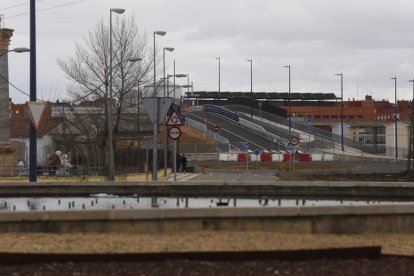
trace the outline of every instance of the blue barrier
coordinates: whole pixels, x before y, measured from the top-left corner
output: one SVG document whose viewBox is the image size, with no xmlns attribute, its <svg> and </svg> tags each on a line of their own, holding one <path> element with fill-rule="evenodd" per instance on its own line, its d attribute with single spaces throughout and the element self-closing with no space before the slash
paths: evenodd
<svg viewBox="0 0 414 276">
<path fill-rule="evenodd" d="M 239 115 L 234 112 L 228 110 L 222 107 L 221 107 L 214 105 L 205 104 L 204 106 L 203 104 L 203 111 L 208 112 L 212 112 L 229 119 L 235 122 L 239 123 L 240 120 Z"/>
</svg>

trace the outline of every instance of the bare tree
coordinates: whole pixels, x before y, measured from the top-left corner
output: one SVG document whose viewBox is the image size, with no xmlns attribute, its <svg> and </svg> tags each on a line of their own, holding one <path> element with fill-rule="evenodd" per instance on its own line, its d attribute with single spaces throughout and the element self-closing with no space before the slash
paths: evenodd
<svg viewBox="0 0 414 276">
<path fill-rule="evenodd" d="M 113 80 L 113 100 L 112 100 L 114 123 L 114 146 L 116 143 L 120 128 L 131 123 L 124 114 L 137 109 L 137 88 L 138 82 L 144 84 L 150 81 L 152 77 L 151 73 L 153 67 L 152 50 L 146 34 L 140 36 L 134 17 L 127 18 L 123 17 L 117 17 L 113 26 L 113 66 L 112 70 Z M 58 65 L 65 73 L 71 83 L 68 87 L 68 91 L 71 103 L 79 103 L 85 101 L 102 102 L 101 108 L 106 111 L 99 113 L 107 120 L 107 116 L 105 100 L 109 92 L 109 76 L 110 70 L 109 51 L 110 47 L 109 42 L 109 27 L 102 19 L 94 29 L 90 31 L 82 43 L 76 43 L 75 55 L 62 59 L 58 59 Z M 142 58 L 141 62 L 132 62 L 127 60 L 133 58 Z M 104 137 L 107 137 L 107 123 L 100 126 L 105 130 Z M 90 122 L 89 129 L 96 122 Z"/>
</svg>

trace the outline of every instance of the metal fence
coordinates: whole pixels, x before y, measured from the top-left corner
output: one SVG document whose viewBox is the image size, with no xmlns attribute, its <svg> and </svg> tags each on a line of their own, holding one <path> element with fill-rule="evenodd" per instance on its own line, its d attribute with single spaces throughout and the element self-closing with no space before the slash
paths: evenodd
<svg viewBox="0 0 414 276">
<path fill-rule="evenodd" d="M 67 153 L 69 163 L 63 162 L 60 165 L 44 161 L 39 162 L 37 168 L 37 174 L 43 176 L 62 177 L 77 176 L 75 177 L 94 176 L 107 176 L 108 172 L 106 158 L 106 148 L 100 148 L 96 145 L 92 145 L 65 151 L 63 147 L 39 147 L 38 150 L 43 155 L 43 160 L 48 158 L 57 151 L 61 151 L 62 155 Z M 115 149 L 115 162 L 116 174 L 120 176 L 135 173 L 144 173 L 151 170 L 152 160 L 152 146 L 133 147 L 119 148 Z M 232 153 L 245 152 L 244 141 L 228 143 L 217 141 L 213 143 L 178 143 L 178 154 L 185 154 L 188 156 L 196 156 L 196 159 L 188 158 L 192 162 L 196 164 L 200 162 L 218 162 L 218 153 Z M 20 149 L 13 152 L 0 152 L 0 177 L 15 176 L 28 177 L 28 160 L 25 149 Z M 314 144 L 322 144 L 331 141 L 318 138 L 313 141 L 301 146 L 302 151 L 309 152 L 306 147 L 312 148 Z M 407 159 L 409 156 L 409 150 L 400 148 L 398 151 L 398 159 Z M 162 169 L 164 165 L 163 159 L 164 155 L 160 145 L 158 156 L 158 169 Z M 173 159 L 172 152 L 173 144 L 169 144 L 169 148 L 167 160 L 168 167 L 171 168 Z M 394 148 L 383 148 L 384 156 L 395 158 L 395 152 Z M 273 149 L 267 149 L 273 152 L 277 152 L 281 153 L 285 152 L 286 148 L 276 143 Z M 24 161 L 24 166 L 18 166 L 18 160 Z M 356 152 L 355 155 L 363 156 L 363 152 Z M 337 147 L 335 152 L 340 153 L 340 148 Z M 254 151 L 255 147 L 248 150 Z"/>
</svg>

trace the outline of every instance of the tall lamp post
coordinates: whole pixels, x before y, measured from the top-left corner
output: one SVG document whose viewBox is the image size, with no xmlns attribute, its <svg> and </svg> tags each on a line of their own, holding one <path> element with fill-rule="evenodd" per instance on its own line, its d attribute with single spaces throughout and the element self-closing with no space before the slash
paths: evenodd
<svg viewBox="0 0 414 276">
<path fill-rule="evenodd" d="M 166 89 L 165 82 L 166 78 L 165 73 L 166 68 L 165 63 L 165 53 L 166 51 L 173 52 L 175 49 L 171 47 L 164 47 L 163 50 L 163 83 L 164 97 L 166 97 Z"/>
<path fill-rule="evenodd" d="M 137 82 L 137 136 L 139 136 L 140 130 L 139 118 L 140 108 L 140 89 L 140 85 L 141 81 L 138 77 Z M 142 59 L 140 58 L 130 58 L 126 61 L 133 62 L 131 63 L 142 61 Z"/>
<path fill-rule="evenodd" d="M 412 137 L 411 141 L 413 146 L 412 147 L 412 152 L 411 150 L 412 158 L 412 167 L 414 171 L 414 79 L 408 81 L 413 83 L 413 96 L 412 101 L 411 118 L 411 127 Z"/>
<path fill-rule="evenodd" d="M 341 147 L 343 153 L 344 151 L 344 117 L 343 110 L 344 112 L 343 95 L 343 73 L 339 73 L 334 75 L 342 77 L 341 78 Z"/>
<path fill-rule="evenodd" d="M 395 132 L 394 130 L 395 138 L 395 159 L 398 159 L 398 143 L 397 126 L 397 120 L 398 122 L 397 115 L 397 105 L 398 107 L 397 98 L 397 77 L 392 77 L 394 78 L 389 78 L 394 80 L 395 92 L 395 99 L 394 116 L 394 124 Z"/>
<path fill-rule="evenodd" d="M 251 94 L 253 91 L 253 87 L 252 89 L 253 85 L 253 80 L 252 65 L 252 59 L 249 59 L 245 61 L 251 62 L 250 63 L 250 82 L 251 80 L 250 84 L 251 88 L 250 90 Z"/>
<path fill-rule="evenodd" d="M 109 171 L 108 174 L 108 178 L 111 182 L 115 180 L 115 171 L 114 158 L 113 135 L 113 130 L 112 107 L 113 94 L 112 87 L 113 83 L 112 68 L 112 47 L 113 49 L 112 40 L 112 12 L 119 14 L 123 14 L 125 11 L 125 9 L 112 8 L 110 11 L 110 44 L 109 57 L 110 61 L 109 66 L 109 99 L 105 102 L 107 102 L 108 134 L 108 167 Z"/>
<path fill-rule="evenodd" d="M 291 134 L 291 65 L 288 65 L 283 67 L 288 68 L 288 82 L 289 86 L 288 95 L 288 118 L 289 130 L 288 134 L 289 140 L 290 142 Z"/>
<path fill-rule="evenodd" d="M 218 57 L 215 59 L 218 60 L 218 100 L 219 100 L 218 102 L 220 106 L 221 98 L 221 59 L 222 58 Z M 188 84 L 189 86 L 189 83 Z"/>
<path fill-rule="evenodd" d="M 168 151 L 167 153 L 168 147 L 167 145 L 168 141 L 168 136 L 167 129 L 164 125 L 163 138 L 163 154 L 164 158 L 163 162 L 164 168 L 164 177 L 168 176 L 167 175 L 167 170 L 168 164 L 167 166 Z M 163 50 L 163 92 L 164 90 L 163 96 L 166 97 L 166 87 L 165 83 L 166 79 L 165 72 L 165 55 L 166 51 L 173 52 L 174 50 L 174 48 L 170 47 L 164 47 Z"/>
<path fill-rule="evenodd" d="M 153 132 L 153 153 L 152 174 L 152 180 L 155 181 L 157 180 L 157 164 L 158 158 L 157 153 L 158 145 L 157 147 L 158 133 L 158 120 L 159 120 L 158 116 L 159 110 L 158 101 L 157 101 L 155 121 L 153 127 L 154 131 Z M 158 97 L 157 93 L 156 80 L 156 45 L 155 41 L 156 35 L 163 36 L 167 33 L 164 31 L 154 31 L 153 34 L 153 65 L 154 69 L 153 82 L 153 97 Z"/>
</svg>

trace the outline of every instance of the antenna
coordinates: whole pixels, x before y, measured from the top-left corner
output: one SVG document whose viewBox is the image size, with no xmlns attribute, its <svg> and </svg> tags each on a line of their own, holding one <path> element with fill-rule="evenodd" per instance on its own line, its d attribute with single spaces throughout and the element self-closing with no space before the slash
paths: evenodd
<svg viewBox="0 0 414 276">
<path fill-rule="evenodd" d="M 4 15 L 2 14 L 0 14 L 0 29 L 4 28 Z"/>
</svg>

